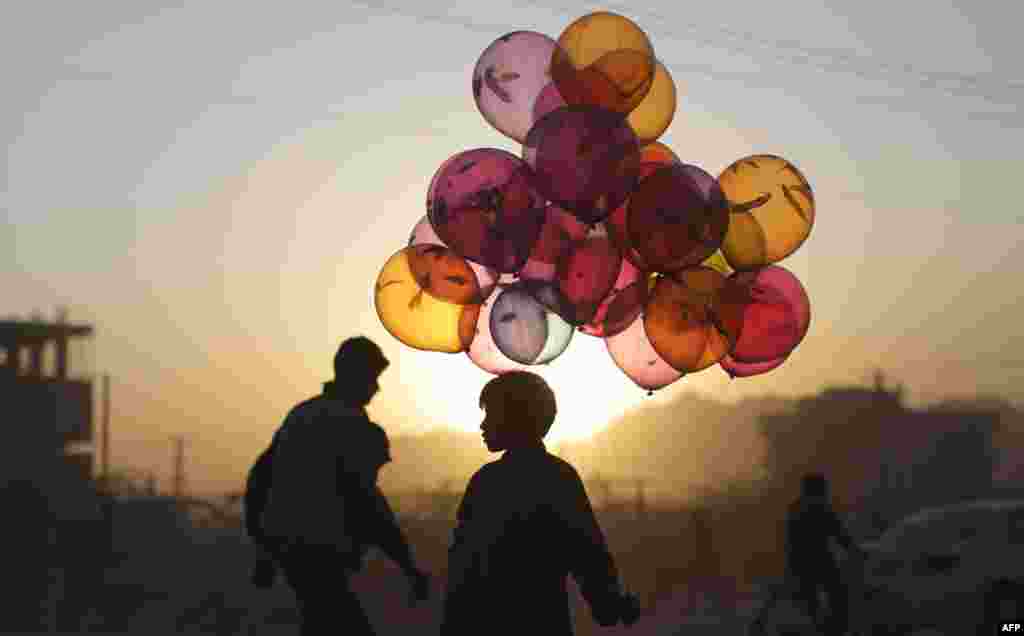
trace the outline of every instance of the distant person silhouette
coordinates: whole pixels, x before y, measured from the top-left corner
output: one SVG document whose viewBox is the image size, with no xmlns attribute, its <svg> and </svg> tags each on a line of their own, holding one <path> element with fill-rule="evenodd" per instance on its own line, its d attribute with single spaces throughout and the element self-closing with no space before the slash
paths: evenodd
<svg viewBox="0 0 1024 636">
<path fill-rule="evenodd" d="M 301 634 L 374 634 L 373 629 L 355 593 L 349 587 L 349 576 L 361 568 L 363 555 L 372 543 L 399 565 L 410 581 L 413 600 L 429 598 L 429 578 L 418 569 L 392 510 L 377 484 L 378 470 L 390 460 L 389 440 L 383 428 L 370 421 L 364 408 L 379 390 L 378 378 L 389 363 L 377 345 L 363 336 L 343 341 L 334 359 L 335 380 L 325 383 L 323 393 L 293 407 L 273 439 L 259 479 L 269 483 L 262 493 L 250 492 L 247 503 L 262 504 L 256 535 L 280 565 L 287 581 L 295 592 L 302 616 Z M 257 570 L 255 579 L 268 573 Z"/>
<path fill-rule="evenodd" d="M 505 451 L 500 459 L 483 465 L 471 478 L 459 507 L 449 555 L 448 582 L 440 633 L 444 636 L 460 634 L 569 635 L 573 634 L 565 578 L 572 574 L 599 625 L 632 624 L 640 616 L 634 598 L 621 592 L 617 570 L 578 473 L 569 463 L 548 453 L 543 441 L 556 415 L 556 397 L 542 378 L 529 372 L 511 371 L 491 380 L 481 391 L 480 406 L 486 412 L 481 427 L 486 448 L 493 452 Z"/>
<path fill-rule="evenodd" d="M 788 567 L 798 586 L 800 596 L 813 620 L 819 621 L 819 592 L 823 587 L 830 610 L 829 615 L 822 625 L 828 634 L 843 635 L 848 628 L 848 591 L 839 568 L 830 549 L 830 540 L 834 539 L 845 549 L 860 556 L 864 554 L 860 547 L 854 542 L 830 503 L 828 482 L 824 475 L 817 473 L 809 473 L 802 478 L 801 495 L 790 507 L 786 523 L 786 550 Z"/>
</svg>

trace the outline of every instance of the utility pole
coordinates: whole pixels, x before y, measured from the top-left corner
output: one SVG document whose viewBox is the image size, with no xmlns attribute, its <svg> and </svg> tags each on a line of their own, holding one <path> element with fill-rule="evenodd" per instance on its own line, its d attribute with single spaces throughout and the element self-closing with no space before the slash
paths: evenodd
<svg viewBox="0 0 1024 636">
<path fill-rule="evenodd" d="M 101 470 L 102 482 L 105 489 L 109 488 L 110 472 L 110 430 L 111 408 L 110 385 L 110 374 L 104 374 L 102 380 L 102 397 L 103 409 L 101 425 Z"/>
<path fill-rule="evenodd" d="M 175 450 L 174 491 L 174 496 L 179 499 L 184 496 L 185 490 L 185 437 L 181 435 L 175 437 Z"/>
</svg>

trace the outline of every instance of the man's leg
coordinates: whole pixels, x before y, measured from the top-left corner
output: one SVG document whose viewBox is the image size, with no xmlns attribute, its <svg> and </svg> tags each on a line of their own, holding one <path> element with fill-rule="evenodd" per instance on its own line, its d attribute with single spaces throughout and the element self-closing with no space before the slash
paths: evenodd
<svg viewBox="0 0 1024 636">
<path fill-rule="evenodd" d="M 374 630 L 357 596 L 349 586 L 349 572 L 343 567 L 344 559 L 330 548 L 304 547 L 291 550 L 283 561 L 285 575 L 296 596 L 301 616 L 300 636 L 323 636 L 329 634 L 333 636 L 340 633 L 353 636 L 374 636 Z"/>
</svg>

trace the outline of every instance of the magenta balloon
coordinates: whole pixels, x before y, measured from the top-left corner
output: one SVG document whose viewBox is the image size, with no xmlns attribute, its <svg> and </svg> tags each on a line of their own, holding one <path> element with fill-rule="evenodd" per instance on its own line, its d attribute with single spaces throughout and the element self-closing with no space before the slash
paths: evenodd
<svg viewBox="0 0 1024 636">
<path fill-rule="evenodd" d="M 487 122 L 504 135 L 522 143 L 535 122 L 535 105 L 546 86 L 552 83 L 547 71 L 557 42 L 545 35 L 531 31 L 515 31 L 500 37 L 487 47 L 481 55 L 473 72 L 472 86 L 476 106 Z"/>
<path fill-rule="evenodd" d="M 788 359 L 788 355 L 764 362 L 752 363 L 746 363 L 738 361 L 727 354 L 720 363 L 721 368 L 728 374 L 731 379 L 739 377 L 750 377 L 766 373 L 779 367 Z"/>
<path fill-rule="evenodd" d="M 490 315 L 495 303 L 497 293 L 493 293 L 483 304 L 479 313 L 475 335 L 466 354 L 474 364 L 485 372 L 496 375 L 517 370 L 528 370 L 531 365 L 521 364 L 509 358 L 495 345 L 490 326 Z"/>
<path fill-rule="evenodd" d="M 423 244 L 435 244 L 448 247 L 437 235 L 430 223 L 429 218 L 425 215 L 417 224 L 412 231 L 409 241 L 408 246 Z M 482 298 L 487 298 L 493 291 L 498 281 L 498 273 L 494 270 L 468 259 L 466 260 L 476 276 Z"/>
<path fill-rule="evenodd" d="M 552 203 L 546 207 L 544 223 L 526 264 L 518 273 L 521 278 L 549 282 L 554 282 L 557 276 L 557 267 L 572 248 L 575 242 L 583 240 L 587 235 L 587 226 L 570 213 Z"/>
<path fill-rule="evenodd" d="M 680 379 L 685 374 L 675 369 L 657 354 L 647 337 L 642 317 L 638 317 L 625 329 L 616 335 L 605 338 L 606 347 L 615 364 L 639 387 L 652 391 L 668 385 Z"/>
<path fill-rule="evenodd" d="M 769 265 L 757 269 L 734 272 L 729 277 L 749 293 L 749 302 L 743 310 L 743 316 L 738 341 L 730 354 L 737 362 L 756 363 L 768 362 L 786 356 L 798 346 L 807 333 L 810 322 L 810 303 L 805 289 L 795 275 L 779 265 Z"/>
<path fill-rule="evenodd" d="M 635 133 L 620 114 L 590 106 L 566 106 L 550 112 L 537 122 L 527 136 L 523 150 L 523 157 L 533 170 L 538 191 L 549 200 L 570 211 L 586 223 L 595 223 L 604 219 L 624 201 L 634 189 L 639 175 L 639 146 Z"/>
<path fill-rule="evenodd" d="M 489 319 L 491 335 L 497 348 L 507 357 L 517 362 L 530 365 L 547 363 L 562 353 L 568 345 L 573 333 L 572 327 L 553 312 L 549 310 L 520 284 L 500 290 L 497 295 Z"/>
<path fill-rule="evenodd" d="M 587 238 L 574 244 L 559 264 L 558 271 L 558 281 L 559 289 L 573 309 L 573 314 L 566 319 L 574 325 L 582 325 L 592 321 L 599 308 L 613 288 L 622 266 L 623 258 L 619 249 L 603 229 L 597 230 L 598 226 Z"/>
<path fill-rule="evenodd" d="M 429 219 L 434 230 L 445 244 L 465 258 L 504 273 L 517 271 L 524 265 L 538 236 L 545 217 L 545 202 L 533 186 L 531 170 L 522 160 L 503 150 L 484 148 L 461 152 L 445 162 L 432 180 L 428 195 Z"/>
<path fill-rule="evenodd" d="M 594 318 L 579 328 L 582 332 L 593 336 L 606 338 L 621 332 L 639 316 L 646 303 L 647 282 L 644 273 L 627 259 L 623 258 L 618 276 L 611 290 L 598 308 Z"/>
</svg>

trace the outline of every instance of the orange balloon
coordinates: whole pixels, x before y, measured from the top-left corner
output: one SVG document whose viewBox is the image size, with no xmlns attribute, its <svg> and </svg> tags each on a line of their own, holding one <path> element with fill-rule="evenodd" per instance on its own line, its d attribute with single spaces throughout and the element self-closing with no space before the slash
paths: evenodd
<svg viewBox="0 0 1024 636">
<path fill-rule="evenodd" d="M 677 103 L 677 93 L 676 86 L 666 67 L 660 62 L 656 62 L 654 74 L 651 86 L 647 94 L 634 110 L 628 114 L 627 120 L 638 138 L 640 145 L 644 146 L 656 141 L 667 129 L 674 119 Z"/>
<path fill-rule="evenodd" d="M 652 346 L 662 359 L 677 370 L 686 373 L 703 370 L 717 363 L 727 355 L 737 341 L 742 320 L 742 303 L 735 302 L 735 297 L 730 295 L 730 284 L 726 276 L 709 267 L 697 266 L 679 271 L 670 276 L 658 276 L 644 315 L 645 329 Z"/>
<path fill-rule="evenodd" d="M 596 12 L 579 18 L 567 27 L 559 37 L 551 61 L 551 77 L 566 104 L 599 106 L 623 114 L 633 111 L 646 97 L 654 81 L 656 70 L 653 48 L 648 37 L 634 22 L 620 15 L 608 12 Z"/>
</svg>

